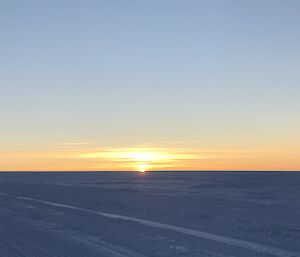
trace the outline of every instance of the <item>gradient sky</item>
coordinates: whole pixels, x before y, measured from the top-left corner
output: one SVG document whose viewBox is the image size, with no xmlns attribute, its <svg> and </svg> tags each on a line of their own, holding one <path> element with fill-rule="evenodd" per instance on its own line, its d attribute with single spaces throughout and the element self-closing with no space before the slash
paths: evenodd
<svg viewBox="0 0 300 257">
<path fill-rule="evenodd" d="M 0 5 L 0 133 L 0 170 L 133 170 L 137 169 L 256 170 L 300 170 L 300 14 L 300 0 L 206 0 L 152 0 L 146 1 L 128 0 L 82 1 L 55 0 L 43 1 L 1 0 Z"/>
</svg>

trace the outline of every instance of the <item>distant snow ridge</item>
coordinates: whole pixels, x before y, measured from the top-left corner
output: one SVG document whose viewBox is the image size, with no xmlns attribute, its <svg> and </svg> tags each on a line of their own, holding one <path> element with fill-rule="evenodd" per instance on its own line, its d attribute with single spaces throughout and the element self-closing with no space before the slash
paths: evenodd
<svg viewBox="0 0 300 257">
<path fill-rule="evenodd" d="M 39 199 L 8 194 L 0 192 L 0 195 L 17 198 L 21 200 L 32 201 L 44 204 L 51 206 L 70 209 L 91 213 L 105 217 L 124 220 L 138 223 L 144 225 L 161 229 L 182 233 L 187 235 L 194 236 L 199 238 L 218 242 L 233 246 L 242 248 L 279 257 L 300 257 L 300 254 L 295 252 L 290 251 L 270 246 L 260 244 L 238 239 L 205 232 L 197 230 L 191 229 L 163 223 L 142 219 L 121 215 L 108 213 L 104 212 L 100 212 L 95 210 L 78 207 L 70 205 L 53 202 Z"/>
</svg>

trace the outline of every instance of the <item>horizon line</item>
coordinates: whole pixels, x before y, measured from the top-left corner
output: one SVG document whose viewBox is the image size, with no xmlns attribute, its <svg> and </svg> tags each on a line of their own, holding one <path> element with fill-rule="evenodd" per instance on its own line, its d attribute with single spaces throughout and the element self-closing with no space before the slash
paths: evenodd
<svg viewBox="0 0 300 257">
<path fill-rule="evenodd" d="M 300 172 L 300 170 L 148 170 L 150 171 L 145 171 L 145 173 L 168 172 Z M 138 172 L 140 173 L 142 171 L 122 170 L 13 170 L 9 171 L 5 170 L 0 170 L 0 173 L 11 173 L 9 172 L 15 173 L 19 173 L 17 172 L 23 173 L 28 172 L 32 173 L 53 172 Z"/>
</svg>

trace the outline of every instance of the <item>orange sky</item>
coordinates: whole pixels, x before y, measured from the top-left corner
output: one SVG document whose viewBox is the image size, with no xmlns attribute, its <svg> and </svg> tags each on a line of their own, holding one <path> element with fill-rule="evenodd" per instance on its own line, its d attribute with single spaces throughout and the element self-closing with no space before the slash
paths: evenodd
<svg viewBox="0 0 300 257">
<path fill-rule="evenodd" d="M 300 170 L 299 157 L 299 153 L 289 148 L 274 148 L 238 150 L 233 148 L 230 150 L 218 149 L 216 150 L 199 148 L 175 147 L 141 146 L 125 148 L 103 148 L 75 143 L 70 143 L 65 146 L 57 147 L 55 151 L 53 148 L 36 151 L 4 151 L 0 152 L 0 166 L 2 171 L 93 171 L 102 170 L 106 171 L 121 170 L 137 171 L 148 170 L 252 170 Z"/>
</svg>

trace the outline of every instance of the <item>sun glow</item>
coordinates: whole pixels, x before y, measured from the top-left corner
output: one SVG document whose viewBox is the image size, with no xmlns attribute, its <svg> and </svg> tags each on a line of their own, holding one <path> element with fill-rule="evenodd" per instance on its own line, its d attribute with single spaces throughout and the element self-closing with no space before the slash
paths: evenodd
<svg viewBox="0 0 300 257">
<path fill-rule="evenodd" d="M 145 164 L 141 164 L 137 165 L 137 171 L 138 171 L 142 173 L 146 173 L 145 172 L 149 171 L 149 165 Z"/>
<path fill-rule="evenodd" d="M 116 155 L 117 157 L 129 163 L 127 164 L 131 169 L 136 170 L 140 172 L 145 172 L 150 170 L 151 169 L 151 165 L 161 162 L 164 160 L 169 160 L 167 154 L 159 152 L 143 151 L 128 151 L 130 152 L 118 153 Z"/>
<path fill-rule="evenodd" d="M 83 158 L 87 158 L 103 160 L 107 160 L 113 163 L 118 166 L 123 170 L 131 170 L 135 171 L 144 172 L 152 170 L 169 169 L 173 168 L 179 161 L 183 161 L 197 159 L 200 157 L 197 155 L 193 154 L 181 149 L 173 149 L 154 147 L 136 147 L 138 148 L 109 149 L 105 149 L 93 152 L 86 153 L 80 157 Z"/>
</svg>

